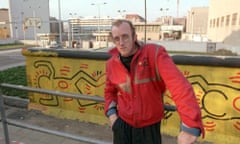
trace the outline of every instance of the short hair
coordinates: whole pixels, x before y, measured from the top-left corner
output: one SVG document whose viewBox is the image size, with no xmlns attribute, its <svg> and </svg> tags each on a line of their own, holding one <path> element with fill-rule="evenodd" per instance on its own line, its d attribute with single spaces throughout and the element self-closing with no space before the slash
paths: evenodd
<svg viewBox="0 0 240 144">
<path fill-rule="evenodd" d="M 132 23 L 131 21 L 124 19 L 118 19 L 112 22 L 112 27 L 115 26 L 117 27 L 123 23 L 127 23 L 129 25 L 132 32 L 132 36 L 134 36 L 136 34 L 135 29 L 135 28 Z M 112 36 L 112 33 L 109 34 Z"/>
</svg>

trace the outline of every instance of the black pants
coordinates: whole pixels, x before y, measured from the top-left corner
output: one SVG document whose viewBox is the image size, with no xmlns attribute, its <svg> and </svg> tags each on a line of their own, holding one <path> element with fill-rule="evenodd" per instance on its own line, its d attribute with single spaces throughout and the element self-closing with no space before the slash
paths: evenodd
<svg viewBox="0 0 240 144">
<path fill-rule="evenodd" d="M 129 125 L 120 118 L 118 118 L 114 124 L 112 128 L 113 132 L 113 140 L 114 144 L 161 144 L 160 123 L 160 122 L 146 127 L 140 128 L 133 128 L 133 127 Z"/>
</svg>

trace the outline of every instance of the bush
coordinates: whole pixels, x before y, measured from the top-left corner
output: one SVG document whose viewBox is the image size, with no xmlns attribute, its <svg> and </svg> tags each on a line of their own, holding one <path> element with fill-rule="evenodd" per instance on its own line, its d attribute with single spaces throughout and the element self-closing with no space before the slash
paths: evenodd
<svg viewBox="0 0 240 144">
<path fill-rule="evenodd" d="M 214 54 L 224 56 L 237 56 L 237 54 L 232 52 L 231 50 L 221 49 L 220 49 L 216 51 L 215 50 Z"/>
<path fill-rule="evenodd" d="M 19 85 L 27 86 L 26 71 L 26 70 L 25 66 L 17 66 L 19 67 L 10 68 L 6 70 L 0 71 L 0 83 L 5 83 Z M 2 92 L 4 95 L 13 96 L 17 96 L 23 98 L 28 98 L 27 96 L 27 92 L 23 91 L 17 90 L 6 88 L 1 88 Z"/>
</svg>

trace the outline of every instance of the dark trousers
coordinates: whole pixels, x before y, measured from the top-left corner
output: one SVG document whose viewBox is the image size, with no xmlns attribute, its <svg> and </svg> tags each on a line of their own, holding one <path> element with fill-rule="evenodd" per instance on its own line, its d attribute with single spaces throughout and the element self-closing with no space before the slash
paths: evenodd
<svg viewBox="0 0 240 144">
<path fill-rule="evenodd" d="M 152 125 L 141 128 L 133 128 L 133 127 L 129 125 L 120 118 L 118 118 L 114 124 L 112 128 L 113 132 L 113 140 L 114 144 L 161 144 L 160 123 L 161 122 Z"/>
</svg>

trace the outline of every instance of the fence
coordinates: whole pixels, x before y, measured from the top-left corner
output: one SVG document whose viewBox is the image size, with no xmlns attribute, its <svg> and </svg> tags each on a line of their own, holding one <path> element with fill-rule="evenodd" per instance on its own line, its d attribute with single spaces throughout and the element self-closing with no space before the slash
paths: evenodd
<svg viewBox="0 0 240 144">
<path fill-rule="evenodd" d="M 5 138 L 5 144 L 10 144 L 8 129 L 8 125 L 12 125 L 18 127 L 24 128 L 41 132 L 51 134 L 58 136 L 60 136 L 71 139 L 89 143 L 96 144 L 110 144 L 111 142 L 102 141 L 97 139 L 85 137 L 79 135 L 75 135 L 67 133 L 56 131 L 32 125 L 19 122 L 15 121 L 16 120 L 7 119 L 6 116 L 4 108 L 4 104 L 3 95 L 0 88 L 0 104 L 1 120 L 3 125 L 3 129 Z M 47 94 L 66 97 L 71 98 L 87 100 L 90 100 L 98 102 L 104 102 L 104 100 L 102 97 L 92 96 L 91 97 L 86 95 L 79 94 L 75 94 L 63 92 L 48 90 L 44 89 L 32 88 L 24 86 L 19 85 L 15 85 L 3 83 L 0 85 L 1 88 L 7 88 L 25 91 L 32 92 Z"/>
<path fill-rule="evenodd" d="M 58 136 L 60 136 L 71 139 L 94 144 L 109 144 L 112 142 L 101 141 L 101 140 L 85 137 L 79 135 L 75 135 L 67 133 L 56 131 L 32 125 L 19 122 L 15 121 L 16 120 L 7 119 L 6 116 L 4 106 L 4 98 L 3 100 L 4 95 L 2 94 L 1 89 L 0 90 L 0 104 L 1 120 L 2 122 L 5 139 L 5 144 L 10 144 L 8 129 L 7 125 L 12 125 L 18 127 L 24 128 L 41 132 L 51 134 Z M 7 88 L 25 91 L 38 93 L 47 94 L 58 96 L 61 96 L 71 98 L 86 100 L 90 100 L 98 102 L 104 102 L 104 99 L 101 97 L 95 96 L 91 96 L 80 94 L 76 94 L 64 92 L 50 90 L 35 88 L 28 87 L 20 85 L 16 85 L 4 83 L 2 83 L 1 82 L 0 87 L 1 88 Z M 171 105 L 164 105 L 164 109 L 168 111 L 176 111 L 176 107 Z"/>
</svg>

